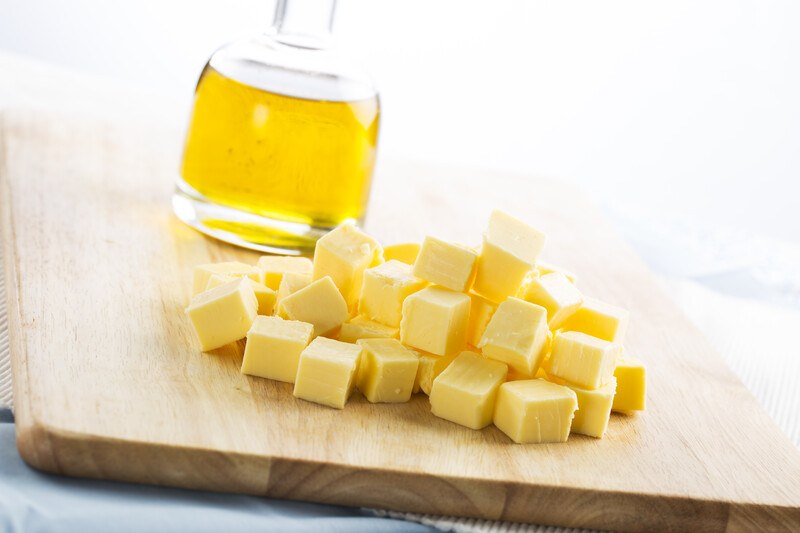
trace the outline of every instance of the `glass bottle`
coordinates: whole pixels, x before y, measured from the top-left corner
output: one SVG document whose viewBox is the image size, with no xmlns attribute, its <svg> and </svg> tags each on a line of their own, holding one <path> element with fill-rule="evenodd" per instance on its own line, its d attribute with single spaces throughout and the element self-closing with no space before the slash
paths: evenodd
<svg viewBox="0 0 800 533">
<path fill-rule="evenodd" d="M 177 217 L 204 233 L 238 245 L 263 251 L 287 254 L 309 254 L 318 238 L 342 222 L 363 222 L 376 156 L 380 111 L 379 97 L 368 75 L 333 49 L 330 35 L 336 0 L 278 0 L 273 25 L 265 34 L 225 45 L 212 55 L 199 78 L 177 186 L 172 204 Z"/>
</svg>

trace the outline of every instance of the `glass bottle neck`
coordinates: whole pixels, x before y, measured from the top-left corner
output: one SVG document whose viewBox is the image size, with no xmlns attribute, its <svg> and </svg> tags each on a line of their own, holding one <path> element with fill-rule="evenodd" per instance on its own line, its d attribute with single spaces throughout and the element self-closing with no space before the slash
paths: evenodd
<svg viewBox="0 0 800 533">
<path fill-rule="evenodd" d="M 321 49 L 329 47 L 331 43 L 331 33 L 336 4 L 336 0 L 277 0 L 272 27 L 272 32 L 277 40 L 286 45 L 314 49 Z"/>
</svg>

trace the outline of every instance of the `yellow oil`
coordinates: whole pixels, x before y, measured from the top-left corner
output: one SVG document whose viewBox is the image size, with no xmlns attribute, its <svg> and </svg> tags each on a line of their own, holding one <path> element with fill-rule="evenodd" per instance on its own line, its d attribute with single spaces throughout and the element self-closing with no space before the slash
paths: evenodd
<svg viewBox="0 0 800 533">
<path fill-rule="evenodd" d="M 358 101 L 346 102 L 305 99 L 282 95 L 255 88 L 230 79 L 208 66 L 198 82 L 191 121 L 188 131 L 182 167 L 183 180 L 206 198 L 215 203 L 273 219 L 326 227 L 351 219 L 360 219 L 364 215 L 375 161 L 379 118 L 378 97 Z"/>
</svg>

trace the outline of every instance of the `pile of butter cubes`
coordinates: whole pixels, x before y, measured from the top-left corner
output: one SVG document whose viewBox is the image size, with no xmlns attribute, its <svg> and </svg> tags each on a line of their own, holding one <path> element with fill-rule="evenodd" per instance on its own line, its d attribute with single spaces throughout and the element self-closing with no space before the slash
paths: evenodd
<svg viewBox="0 0 800 533">
<path fill-rule="evenodd" d="M 622 342 L 628 322 L 628 311 L 582 295 L 570 273 L 537 260 L 546 240 L 543 233 L 501 211 L 492 212 L 479 250 L 429 236 L 420 244 L 398 244 L 386 247 L 351 224 L 339 226 L 318 241 L 313 261 L 302 257 L 262 256 L 254 267 L 237 261 L 202 265 L 194 269 L 194 295 L 186 311 L 204 351 L 211 350 L 247 337 L 241 371 L 249 375 L 293 383 L 296 398 L 342 409 L 356 388 L 370 402 L 407 402 L 415 392 L 428 394 L 433 415 L 478 430 L 493 423 L 516 443 L 564 442 L 572 432 L 602 438 L 612 411 L 633 412 L 645 408 L 645 368 L 638 359 L 622 356 Z"/>
</svg>

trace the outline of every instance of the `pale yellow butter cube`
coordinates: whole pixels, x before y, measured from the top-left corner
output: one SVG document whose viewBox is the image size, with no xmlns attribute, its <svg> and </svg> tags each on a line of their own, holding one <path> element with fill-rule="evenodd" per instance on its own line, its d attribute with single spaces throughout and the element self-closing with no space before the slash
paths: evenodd
<svg viewBox="0 0 800 533">
<path fill-rule="evenodd" d="M 274 307 L 276 300 L 276 293 L 264 285 L 247 278 L 251 283 L 258 301 L 258 315 L 273 315 Z M 237 279 L 237 277 L 217 274 L 213 274 L 209 279 L 206 288 L 206 290 L 216 287 Z"/>
<path fill-rule="evenodd" d="M 560 267 L 544 261 L 537 260 L 535 268 L 535 272 L 540 276 L 541 276 L 553 273 L 560 273 L 564 275 L 572 284 L 576 283 L 577 279 L 576 275 L 570 271 Z"/>
<path fill-rule="evenodd" d="M 428 287 L 407 297 L 403 303 L 402 318 L 400 326 L 400 339 L 403 343 L 415 348 L 438 355 L 448 355 L 465 347 L 469 317 L 470 299 L 466 294 L 438 287 Z"/>
<path fill-rule="evenodd" d="M 621 351 L 621 346 L 609 342 L 580 332 L 569 331 L 567 332 L 558 332 L 555 336 L 550 356 L 546 370 L 548 374 L 567 381 L 584 388 L 594 390 L 611 381 L 617 359 Z"/>
<path fill-rule="evenodd" d="M 584 389 L 565 381 L 561 383 L 575 392 L 578 403 L 578 409 L 572 422 L 571 432 L 598 438 L 602 438 L 607 428 L 615 395 L 616 385 L 616 380 L 612 378 L 608 383 L 595 390 Z"/>
<path fill-rule="evenodd" d="M 383 262 L 382 248 L 375 239 L 364 233 L 352 225 L 346 224 L 339 226 L 318 240 L 315 249 L 313 269 L 313 279 L 318 280 L 329 275 L 344 297 L 350 309 L 355 309 L 360 295 L 364 270 Z"/>
<path fill-rule="evenodd" d="M 308 274 L 302 274 L 287 272 L 282 277 L 277 293 L 277 302 L 280 302 L 284 298 L 311 284 L 313 280 L 312 275 Z"/>
<path fill-rule="evenodd" d="M 501 384 L 505 381 L 508 369 L 505 364 L 485 358 L 473 352 L 465 351 L 458 355 L 434 381 L 429 395 L 432 413 L 441 418 L 475 429 L 480 429 L 490 424 L 493 416 L 497 391 Z"/>
<path fill-rule="evenodd" d="M 499 387 L 493 420 L 495 425 L 516 443 L 546 443 L 567 442 L 574 414 L 578 406 L 576 394 L 570 388 L 539 379 L 508 382 Z"/>
<path fill-rule="evenodd" d="M 322 337 L 317 337 L 301 352 L 293 393 L 295 397 L 335 408 L 342 409 L 353 392 L 362 349 L 359 345 L 342 342 Z"/>
<path fill-rule="evenodd" d="M 240 278 L 201 293 L 192 298 L 186 312 L 200 341 L 202 350 L 209 351 L 245 337 L 257 314 L 258 302 L 249 279 Z"/>
<path fill-rule="evenodd" d="M 579 290 L 570 282 L 564 274 L 556 272 L 543 275 L 535 278 L 531 278 L 523 296 L 523 300 L 542 306 L 547 310 L 549 329 L 557 329 L 582 306 L 583 297 Z"/>
<path fill-rule="evenodd" d="M 579 331 L 607 341 L 622 344 L 629 322 L 629 312 L 622 308 L 608 304 L 592 298 L 584 298 L 582 305 L 577 311 L 562 324 L 561 329 L 568 331 Z"/>
<path fill-rule="evenodd" d="M 204 290 L 209 290 L 239 278 L 241 276 L 233 276 L 221 274 L 212 274 L 208 279 L 206 286 Z"/>
<path fill-rule="evenodd" d="M 474 280 L 477 266 L 477 253 L 468 247 L 444 241 L 435 237 L 427 236 L 424 241 L 414 265 L 413 272 L 415 276 L 449 289 L 462 292 L 469 290 Z"/>
<path fill-rule="evenodd" d="M 196 266 L 193 271 L 193 294 L 195 295 L 206 290 L 210 278 L 215 274 L 233 279 L 243 277 L 247 277 L 257 282 L 262 283 L 262 272 L 257 267 L 238 262 L 222 262 L 218 263 L 205 264 Z"/>
<path fill-rule="evenodd" d="M 418 386 L 425 394 L 430 395 L 433 382 L 455 359 L 459 354 L 458 352 L 444 356 L 440 356 L 424 352 L 419 353 L 419 364 L 417 378 L 417 382 Z"/>
<path fill-rule="evenodd" d="M 360 313 L 370 319 L 390 326 L 399 327 L 402 316 L 402 304 L 406 297 L 426 287 L 427 282 L 413 275 L 411 266 L 395 260 L 390 260 L 377 266 L 365 270 L 363 276 L 363 282 L 359 308 Z"/>
<path fill-rule="evenodd" d="M 534 376 L 545 358 L 548 341 L 547 312 L 544 308 L 517 298 L 511 297 L 501 303 L 489 322 L 480 341 L 479 346 L 485 356 L 505 363 L 517 373 L 530 377 Z"/>
<path fill-rule="evenodd" d="M 418 356 L 395 339 L 362 339 L 357 342 L 363 349 L 358 373 L 357 384 L 359 391 L 372 403 L 394 403 L 407 402 L 412 394 L 419 362 Z"/>
<path fill-rule="evenodd" d="M 384 248 L 384 257 L 385 261 L 393 260 L 397 260 L 406 264 L 413 265 L 419 253 L 421 246 L 417 243 L 398 243 L 400 244 L 389 245 Z"/>
<path fill-rule="evenodd" d="M 337 334 L 340 327 L 349 317 L 347 306 L 341 294 L 330 277 L 327 276 L 312 283 L 281 300 L 279 306 L 279 313 L 282 318 L 310 323 L 314 326 L 314 336 L 329 336 Z"/>
<path fill-rule="evenodd" d="M 292 273 L 302 275 L 311 276 L 313 271 L 313 265 L 311 260 L 305 257 L 291 256 L 282 256 L 266 255 L 259 258 L 257 265 L 262 272 L 263 276 L 263 284 L 272 289 L 277 291 L 280 287 L 281 281 L 286 273 Z"/>
<path fill-rule="evenodd" d="M 342 324 L 339 334 L 338 340 L 345 342 L 354 343 L 360 339 L 383 338 L 397 338 L 399 335 L 399 328 L 384 325 L 370 320 L 362 316 L 357 316 Z"/>
<path fill-rule="evenodd" d="M 291 383 L 295 382 L 300 355 L 312 338 L 313 326 L 303 322 L 287 320 L 272 316 L 257 316 L 248 332 L 241 370 L 245 374 Z"/>
<path fill-rule="evenodd" d="M 642 361 L 638 359 L 630 357 L 620 357 L 617 361 L 614 373 L 617 383 L 616 395 L 614 396 L 613 407 L 614 411 L 624 412 L 639 411 L 645 410 L 646 404 L 646 369 Z"/>
<path fill-rule="evenodd" d="M 471 346 L 478 347 L 481 338 L 490 320 L 497 308 L 497 304 L 475 293 L 469 294 L 471 301 L 467 341 Z"/>
<path fill-rule="evenodd" d="M 483 237 L 483 242 L 478 262 L 477 274 L 473 288 L 477 292 L 495 302 L 501 302 L 507 297 L 516 295 L 526 276 L 533 268 L 545 242 L 544 234 L 509 215 L 500 211 L 494 211 L 490 217 L 488 227 Z"/>
</svg>

